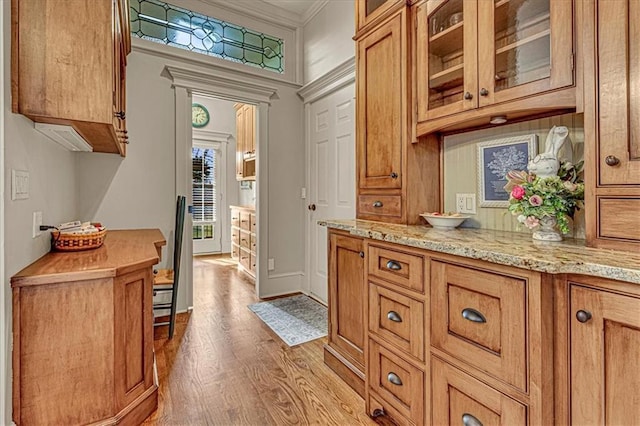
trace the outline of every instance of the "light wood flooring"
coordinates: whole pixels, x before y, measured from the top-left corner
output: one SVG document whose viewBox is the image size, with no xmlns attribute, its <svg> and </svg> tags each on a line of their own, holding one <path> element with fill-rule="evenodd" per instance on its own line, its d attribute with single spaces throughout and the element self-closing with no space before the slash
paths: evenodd
<svg viewBox="0 0 640 426">
<path fill-rule="evenodd" d="M 363 400 L 323 363 L 323 338 L 290 348 L 248 309 L 247 305 L 257 302 L 252 281 L 226 257 L 194 257 L 194 311 L 190 314 L 180 314 L 173 340 L 166 340 L 166 327 L 156 328 L 155 350 L 160 385 L 158 410 L 145 421 L 146 425 L 376 425 L 365 413 Z"/>
</svg>

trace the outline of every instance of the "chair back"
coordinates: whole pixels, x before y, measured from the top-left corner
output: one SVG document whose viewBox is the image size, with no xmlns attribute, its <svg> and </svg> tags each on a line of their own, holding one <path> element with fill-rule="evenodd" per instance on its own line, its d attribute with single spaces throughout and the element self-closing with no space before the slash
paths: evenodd
<svg viewBox="0 0 640 426">
<path fill-rule="evenodd" d="M 173 297 L 177 297 L 177 289 L 179 281 L 179 277 L 181 258 L 183 234 L 184 232 L 184 224 L 186 201 L 186 197 L 179 195 L 177 198 L 174 234 L 174 247 L 173 264 L 174 280 L 173 287 L 174 285 Z"/>
</svg>

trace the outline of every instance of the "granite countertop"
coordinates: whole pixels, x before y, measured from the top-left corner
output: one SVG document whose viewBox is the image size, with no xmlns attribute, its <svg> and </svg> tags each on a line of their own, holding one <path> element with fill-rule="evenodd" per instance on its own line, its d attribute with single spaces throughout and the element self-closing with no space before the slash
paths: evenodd
<svg viewBox="0 0 640 426">
<path fill-rule="evenodd" d="M 640 284 L 640 253 L 625 252 L 585 247 L 585 240 L 568 238 L 561 242 L 534 242 L 530 234 L 469 228 L 460 228 L 453 230 L 438 230 L 428 226 L 400 225 L 360 220 L 318 220 L 319 225 L 350 232 L 352 235 L 455 255 L 552 274 L 571 273 L 589 275 Z"/>
</svg>

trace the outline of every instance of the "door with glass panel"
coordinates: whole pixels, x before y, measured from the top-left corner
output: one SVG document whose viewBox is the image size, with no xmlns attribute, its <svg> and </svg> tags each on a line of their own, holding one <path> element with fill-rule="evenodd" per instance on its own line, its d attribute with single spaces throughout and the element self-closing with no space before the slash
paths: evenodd
<svg viewBox="0 0 640 426">
<path fill-rule="evenodd" d="M 483 106 L 528 96 L 573 84 L 573 45 L 572 40 L 573 2 L 568 0 L 479 0 L 478 5 L 479 106 Z"/>
<path fill-rule="evenodd" d="M 477 2 L 466 0 L 436 0 L 424 3 L 417 9 L 418 38 L 417 42 L 418 54 L 418 70 L 426 70 L 418 76 L 419 113 L 419 121 L 437 118 L 478 107 L 477 84 Z"/>
<path fill-rule="evenodd" d="M 192 185 L 193 205 L 192 209 L 193 229 L 193 254 L 200 254 L 221 252 L 221 232 L 222 226 L 221 221 L 222 215 L 218 213 L 225 209 L 220 209 L 222 193 L 219 189 L 219 177 L 223 175 L 224 161 L 221 161 L 220 151 L 210 144 L 199 143 L 194 139 L 192 150 Z"/>
</svg>

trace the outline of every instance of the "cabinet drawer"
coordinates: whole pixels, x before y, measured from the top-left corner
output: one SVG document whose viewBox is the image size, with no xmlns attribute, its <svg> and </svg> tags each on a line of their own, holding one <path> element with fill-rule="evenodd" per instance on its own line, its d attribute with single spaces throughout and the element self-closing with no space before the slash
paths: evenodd
<svg viewBox="0 0 640 426">
<path fill-rule="evenodd" d="M 256 269 L 256 264 L 257 260 L 256 256 L 252 253 L 250 253 L 250 266 L 249 270 L 255 275 Z"/>
<path fill-rule="evenodd" d="M 250 234 L 246 231 L 240 231 L 240 246 L 248 250 L 250 250 L 251 244 L 250 242 L 251 238 Z"/>
<path fill-rule="evenodd" d="M 613 238 L 640 242 L 640 228 L 639 224 L 640 198 L 612 198 L 598 197 L 598 203 L 599 233 L 600 237 L 609 238 Z"/>
<path fill-rule="evenodd" d="M 240 214 L 240 228 L 244 229 L 245 230 L 250 231 L 250 213 L 245 211 L 241 211 Z"/>
<path fill-rule="evenodd" d="M 257 253 L 257 238 L 256 236 L 252 234 L 250 237 L 250 249 L 252 253 Z"/>
<path fill-rule="evenodd" d="M 232 228 L 231 232 L 232 234 L 231 240 L 233 244 L 240 245 L 240 233 L 241 231 L 237 228 Z"/>
<path fill-rule="evenodd" d="M 528 424 L 526 407 L 518 402 L 504 395 L 483 383 L 460 371 L 436 357 L 432 357 L 431 367 L 432 405 L 432 425 L 485 425 L 524 426 Z"/>
<path fill-rule="evenodd" d="M 424 424 L 424 376 L 423 372 L 373 340 L 369 340 L 369 383 L 371 390 L 379 396 L 402 415 L 418 426 Z"/>
<path fill-rule="evenodd" d="M 411 253 L 373 244 L 370 244 L 368 250 L 368 274 L 389 281 L 402 287 L 422 293 L 424 292 L 424 280 L 425 256 L 415 253 Z"/>
<path fill-rule="evenodd" d="M 523 391 L 527 390 L 526 312 L 527 308 L 526 281 L 520 278 L 516 278 L 432 260 L 431 267 L 431 344 L 455 357 L 512 385 Z"/>
<path fill-rule="evenodd" d="M 401 196 L 399 195 L 360 195 L 358 198 L 358 212 L 362 215 L 373 215 L 381 217 L 402 217 Z"/>
<path fill-rule="evenodd" d="M 240 211 L 235 209 L 232 209 L 231 212 L 231 225 L 235 227 L 239 227 L 240 225 Z"/>
<path fill-rule="evenodd" d="M 422 361 L 424 360 L 424 303 L 369 282 L 369 330 L 377 334 L 407 353 Z"/>
<path fill-rule="evenodd" d="M 242 266 L 247 270 L 250 270 L 250 264 L 251 262 L 250 257 L 250 253 L 249 251 L 244 249 L 245 248 L 240 248 L 239 254 L 240 258 L 239 261 Z"/>
<path fill-rule="evenodd" d="M 234 259 L 238 260 L 239 258 L 240 249 L 238 245 L 232 243 L 231 254 L 232 259 Z"/>
<path fill-rule="evenodd" d="M 253 233 L 257 233 L 257 218 L 255 214 L 251 213 L 250 216 L 250 231 Z"/>
</svg>

